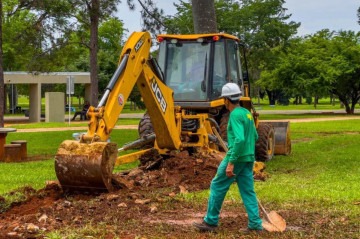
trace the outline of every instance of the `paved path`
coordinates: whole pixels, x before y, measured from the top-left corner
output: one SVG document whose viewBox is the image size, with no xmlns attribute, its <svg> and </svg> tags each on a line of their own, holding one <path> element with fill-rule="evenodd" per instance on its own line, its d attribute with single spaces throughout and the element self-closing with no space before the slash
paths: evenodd
<svg viewBox="0 0 360 239">
<path fill-rule="evenodd" d="M 68 126 L 70 127 L 52 128 L 41 128 L 17 129 L 16 133 L 17 132 L 43 132 L 60 131 L 75 131 L 81 130 L 85 132 L 86 132 L 88 128 L 83 126 L 75 127 L 77 126 Z M 114 129 L 138 129 L 138 125 L 118 125 L 114 127 L 116 128 Z"/>
</svg>

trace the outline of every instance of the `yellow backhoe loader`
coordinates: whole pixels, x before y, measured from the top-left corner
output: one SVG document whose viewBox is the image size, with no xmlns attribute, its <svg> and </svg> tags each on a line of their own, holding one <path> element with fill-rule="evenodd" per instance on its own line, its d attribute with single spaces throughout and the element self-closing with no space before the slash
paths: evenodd
<svg viewBox="0 0 360 239">
<path fill-rule="evenodd" d="M 222 150 L 214 131 L 219 131 L 222 138 L 226 141 L 226 128 L 229 112 L 225 109 L 223 99 L 219 99 L 221 92 L 222 86 L 228 82 L 238 83 L 244 93 L 240 100 L 240 104 L 252 111 L 259 134 L 259 140 L 256 147 L 256 154 L 257 160 L 264 161 L 270 160 L 274 154 L 289 154 L 291 150 L 289 127 L 289 122 L 280 122 L 270 123 L 260 122 L 252 104 L 249 94 L 249 83 L 243 81 L 240 60 L 239 39 L 231 35 L 219 33 L 211 34 L 177 35 L 159 35 L 157 39 L 159 46 L 157 61 L 150 56 L 151 40 L 149 32 L 134 32 L 129 38 L 121 53 L 119 66 L 109 82 L 98 106 L 89 108 L 87 115 L 90 119 L 87 132 L 80 137 L 80 141 L 66 140 L 61 144 L 55 157 L 55 169 L 58 180 L 64 189 L 99 189 L 112 190 L 111 177 L 114 165 L 135 160 L 151 149 L 144 149 L 133 153 L 118 157 L 118 151 L 139 147 L 149 144 L 162 155 L 166 155 L 175 150 L 189 150 L 189 152 L 214 152 Z M 119 149 L 115 143 L 108 142 L 109 137 L 130 94 L 136 84 L 139 89 L 147 110 L 139 125 L 139 131 L 140 139 Z"/>
</svg>

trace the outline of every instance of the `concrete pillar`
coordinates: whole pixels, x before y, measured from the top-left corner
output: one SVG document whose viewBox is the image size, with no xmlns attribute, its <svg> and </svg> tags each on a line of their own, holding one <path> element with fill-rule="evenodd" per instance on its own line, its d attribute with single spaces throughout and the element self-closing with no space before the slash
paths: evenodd
<svg viewBox="0 0 360 239">
<path fill-rule="evenodd" d="M 32 122 L 40 122 L 41 112 L 41 83 L 36 83 L 38 84 L 30 84 L 29 104 L 29 121 Z"/>
<path fill-rule="evenodd" d="M 66 95 L 62 92 L 46 92 L 45 95 L 45 122 L 64 122 L 65 108 L 64 100 L 65 96 Z"/>
</svg>

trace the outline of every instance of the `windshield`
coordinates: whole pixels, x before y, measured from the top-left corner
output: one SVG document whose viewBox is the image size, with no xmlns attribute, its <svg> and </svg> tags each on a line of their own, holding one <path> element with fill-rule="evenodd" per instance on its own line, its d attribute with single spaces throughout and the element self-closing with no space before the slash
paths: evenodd
<svg viewBox="0 0 360 239">
<path fill-rule="evenodd" d="M 206 91 L 209 67 L 210 48 L 210 44 L 200 44 L 197 42 L 186 42 L 182 43 L 167 44 L 167 54 L 166 58 L 167 64 L 163 65 L 166 67 L 164 74 L 165 73 L 166 84 L 174 90 L 174 99 L 179 101 L 183 100 L 188 101 L 206 100 L 207 96 Z"/>
</svg>

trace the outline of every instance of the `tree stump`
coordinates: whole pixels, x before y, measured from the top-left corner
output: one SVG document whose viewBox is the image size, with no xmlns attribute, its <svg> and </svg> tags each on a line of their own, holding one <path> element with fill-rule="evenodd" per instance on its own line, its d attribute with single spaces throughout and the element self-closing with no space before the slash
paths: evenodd
<svg viewBox="0 0 360 239">
<path fill-rule="evenodd" d="M 21 157 L 21 145 L 19 144 L 8 144 L 4 145 L 4 162 L 20 162 L 22 158 Z"/>
<path fill-rule="evenodd" d="M 26 160 L 27 158 L 27 141 L 25 140 L 14 140 L 16 141 L 11 141 L 11 144 L 20 144 L 21 146 L 20 150 L 21 152 L 21 158 L 22 160 Z"/>
</svg>

